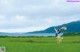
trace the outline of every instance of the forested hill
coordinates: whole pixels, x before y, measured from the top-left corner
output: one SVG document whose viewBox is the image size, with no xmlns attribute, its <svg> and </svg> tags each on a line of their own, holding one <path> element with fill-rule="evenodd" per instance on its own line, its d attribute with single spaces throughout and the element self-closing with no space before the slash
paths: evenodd
<svg viewBox="0 0 80 52">
<path fill-rule="evenodd" d="M 28 32 L 31 33 L 54 33 L 54 31 L 55 33 L 54 28 L 58 28 L 56 29 L 63 27 L 61 26 L 66 26 L 67 28 L 67 30 L 65 31 L 61 31 L 64 32 L 80 32 L 80 21 L 75 21 L 73 22 L 72 22 L 58 26 L 56 26 L 50 27 L 44 30 L 40 31 Z"/>
</svg>

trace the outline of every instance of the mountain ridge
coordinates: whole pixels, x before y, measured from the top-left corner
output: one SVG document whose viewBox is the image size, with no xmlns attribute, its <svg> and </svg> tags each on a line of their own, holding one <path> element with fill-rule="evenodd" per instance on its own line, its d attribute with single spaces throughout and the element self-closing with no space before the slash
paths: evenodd
<svg viewBox="0 0 80 52">
<path fill-rule="evenodd" d="M 58 29 L 62 27 L 62 26 L 66 26 L 67 28 L 67 30 L 65 31 L 61 31 L 64 32 L 80 32 L 80 21 L 75 21 L 65 24 L 57 26 L 53 26 L 48 28 L 44 30 L 39 31 L 29 32 L 27 33 L 55 33 L 54 28 Z"/>
</svg>

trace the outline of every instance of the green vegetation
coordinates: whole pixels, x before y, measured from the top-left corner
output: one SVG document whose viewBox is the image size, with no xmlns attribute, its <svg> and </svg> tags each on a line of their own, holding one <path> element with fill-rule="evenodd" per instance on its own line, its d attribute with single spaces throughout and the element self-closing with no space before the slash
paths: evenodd
<svg viewBox="0 0 80 52">
<path fill-rule="evenodd" d="M 80 36 L 80 32 L 67 32 L 69 33 L 64 33 L 63 36 Z"/>
<path fill-rule="evenodd" d="M 58 44 L 56 43 L 55 38 L 56 37 L 18 37 L 20 38 L 16 37 L 10 37 L 2 38 L 4 37 L 0 38 L 0 46 L 5 46 L 6 48 L 6 52 L 80 52 L 80 36 L 64 36 L 64 38 L 62 42 L 63 43 Z"/>
</svg>

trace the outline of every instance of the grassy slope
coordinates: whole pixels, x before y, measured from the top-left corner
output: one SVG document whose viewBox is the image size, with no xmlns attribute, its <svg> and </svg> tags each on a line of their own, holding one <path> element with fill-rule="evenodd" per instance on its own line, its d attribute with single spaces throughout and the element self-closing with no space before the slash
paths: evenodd
<svg viewBox="0 0 80 52">
<path fill-rule="evenodd" d="M 40 38 L 0 38 L 0 46 L 5 46 L 7 50 L 7 52 L 80 52 L 80 36 L 75 36 L 77 37 L 71 36 L 67 36 L 69 37 L 64 37 L 63 42 L 60 44 L 56 44 L 55 39 L 54 37 L 46 37 L 42 38 L 44 37 Z"/>
</svg>

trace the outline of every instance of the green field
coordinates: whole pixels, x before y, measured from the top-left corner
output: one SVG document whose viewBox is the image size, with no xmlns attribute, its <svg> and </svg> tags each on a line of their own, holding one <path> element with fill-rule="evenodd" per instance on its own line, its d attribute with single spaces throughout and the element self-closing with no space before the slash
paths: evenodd
<svg viewBox="0 0 80 52">
<path fill-rule="evenodd" d="M 19 38 L 10 38 L 12 37 L 6 38 L 0 38 L 0 46 L 5 46 L 6 48 L 6 52 L 80 52 L 80 36 L 65 36 L 62 42 L 63 43 L 58 44 L 56 43 L 55 38 L 56 37 L 33 37 Z"/>
</svg>

